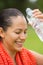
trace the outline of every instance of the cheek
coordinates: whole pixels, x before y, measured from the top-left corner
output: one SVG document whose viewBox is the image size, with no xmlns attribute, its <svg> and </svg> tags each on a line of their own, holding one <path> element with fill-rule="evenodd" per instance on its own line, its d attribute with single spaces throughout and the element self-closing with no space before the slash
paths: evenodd
<svg viewBox="0 0 43 65">
<path fill-rule="evenodd" d="M 14 33 L 12 33 L 11 32 L 10 37 L 12 40 L 16 40 L 18 37 L 18 35 Z"/>
</svg>

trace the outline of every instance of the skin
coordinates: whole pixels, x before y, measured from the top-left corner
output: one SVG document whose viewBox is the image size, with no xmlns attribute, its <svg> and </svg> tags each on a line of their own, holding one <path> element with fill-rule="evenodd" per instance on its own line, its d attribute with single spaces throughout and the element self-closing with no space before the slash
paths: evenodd
<svg viewBox="0 0 43 65">
<path fill-rule="evenodd" d="M 36 60 L 37 65 L 43 65 L 43 55 L 31 50 L 30 51 L 34 56 Z"/>
<path fill-rule="evenodd" d="M 27 31 L 27 22 L 26 22 L 26 19 L 23 16 L 17 16 L 17 17 L 14 17 L 14 16 L 10 17 L 10 20 L 12 22 L 12 25 L 10 27 L 8 27 L 7 31 L 5 31 L 0 28 L 1 31 L 3 31 L 1 32 L 2 38 L 3 39 L 3 45 L 4 47 L 12 58 L 13 60 L 16 53 L 16 52 L 20 51 L 23 48 L 23 44 L 24 44 L 26 38 L 26 31 Z M 2 33 L 2 32 L 4 32 Z"/>
<path fill-rule="evenodd" d="M 16 62 L 14 60 L 14 56 L 16 53 L 16 52 L 20 51 L 23 47 L 24 42 L 26 39 L 26 35 L 27 27 L 27 23 L 24 17 L 20 16 L 16 16 L 18 17 L 10 17 L 10 19 L 13 24 L 9 27 L 8 28 L 6 32 L 3 30 L 4 29 L 0 27 L 0 36 L 2 37 L 3 41 L 3 45 L 4 47 L 12 58 L 15 64 L 16 65 Z M 36 52 L 30 50 L 33 55 L 34 55 L 36 59 L 37 65 L 43 65 L 43 55 L 40 54 Z M 39 11 L 41 10 L 36 9 L 34 10 L 33 11 L 33 16 L 37 17 L 38 18 L 43 22 L 43 16 L 42 12 Z M 14 21 L 15 21 L 15 22 L 14 23 Z"/>
<path fill-rule="evenodd" d="M 30 50 L 35 57 L 36 59 L 37 65 L 43 65 L 43 54 L 40 54 L 34 51 Z M 41 22 L 43 22 L 43 13 L 38 9 L 34 9 L 33 12 L 33 16 L 40 19 Z"/>
<path fill-rule="evenodd" d="M 41 22 L 43 22 L 43 13 L 38 9 L 34 9 L 33 12 L 33 16 L 40 19 Z"/>
</svg>

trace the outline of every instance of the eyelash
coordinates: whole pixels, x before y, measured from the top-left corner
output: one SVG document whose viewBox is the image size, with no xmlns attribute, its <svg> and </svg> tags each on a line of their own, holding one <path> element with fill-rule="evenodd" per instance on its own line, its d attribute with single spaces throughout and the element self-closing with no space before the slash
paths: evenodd
<svg viewBox="0 0 43 65">
<path fill-rule="evenodd" d="M 16 32 L 16 34 L 20 34 L 20 32 Z"/>
<path fill-rule="evenodd" d="M 26 34 L 28 32 L 23 32 Z"/>
<path fill-rule="evenodd" d="M 15 32 L 16 34 L 20 34 L 22 32 Z M 25 35 L 27 32 L 24 32 Z"/>
</svg>

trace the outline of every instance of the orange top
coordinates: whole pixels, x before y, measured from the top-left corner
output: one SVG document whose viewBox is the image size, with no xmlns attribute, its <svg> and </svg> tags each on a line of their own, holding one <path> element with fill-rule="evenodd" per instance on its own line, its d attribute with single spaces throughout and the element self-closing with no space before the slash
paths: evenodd
<svg viewBox="0 0 43 65">
<path fill-rule="evenodd" d="M 36 65 L 36 61 L 34 57 L 30 51 L 23 48 L 19 53 L 18 51 L 15 57 L 17 65 Z M 2 43 L 0 41 L 0 65 L 14 65 L 13 62 L 13 61 L 9 54 L 7 53 L 3 47 Z"/>
</svg>

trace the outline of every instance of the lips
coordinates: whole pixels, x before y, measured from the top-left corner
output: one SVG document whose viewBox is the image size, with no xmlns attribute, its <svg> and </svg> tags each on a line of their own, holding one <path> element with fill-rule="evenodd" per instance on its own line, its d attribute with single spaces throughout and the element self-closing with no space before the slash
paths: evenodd
<svg viewBox="0 0 43 65">
<path fill-rule="evenodd" d="M 24 46 L 23 45 L 23 43 L 21 42 L 16 42 L 16 44 L 20 47 Z"/>
</svg>

